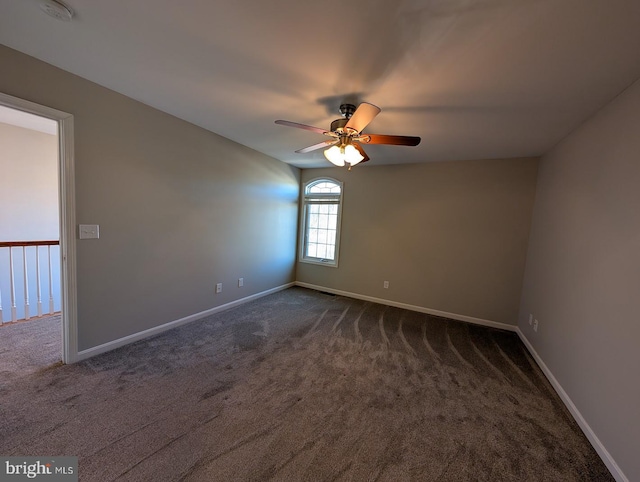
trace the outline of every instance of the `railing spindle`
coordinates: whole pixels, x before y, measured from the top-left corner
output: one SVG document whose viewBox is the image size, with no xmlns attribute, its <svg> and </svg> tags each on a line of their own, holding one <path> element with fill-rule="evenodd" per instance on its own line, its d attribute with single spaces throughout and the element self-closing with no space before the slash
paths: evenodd
<svg viewBox="0 0 640 482">
<path fill-rule="evenodd" d="M 11 306 L 11 318 L 12 322 L 17 321 L 17 314 L 15 298 L 15 283 L 14 268 L 12 251 L 12 247 L 10 245 L 9 250 L 10 274 L 10 284 Z"/>
<path fill-rule="evenodd" d="M 30 318 L 29 291 L 28 280 L 28 270 L 26 252 L 26 246 L 23 246 L 23 270 L 24 278 L 23 276 L 24 284 L 24 300 L 25 320 L 31 319 Z"/>
<path fill-rule="evenodd" d="M 36 277 L 37 299 L 37 307 L 38 317 L 41 317 L 43 313 L 42 310 L 41 286 L 40 272 L 39 253 L 39 248 L 40 247 L 36 246 Z"/>
<path fill-rule="evenodd" d="M 49 312 L 50 314 L 54 313 L 54 304 L 53 291 L 52 272 L 51 251 L 51 247 L 49 244 L 48 249 L 48 266 L 49 288 Z"/>
<path fill-rule="evenodd" d="M 2 291 L 0 287 L 0 325 L 2 325 L 4 321 L 3 322 L 3 317 L 2 300 Z"/>
</svg>

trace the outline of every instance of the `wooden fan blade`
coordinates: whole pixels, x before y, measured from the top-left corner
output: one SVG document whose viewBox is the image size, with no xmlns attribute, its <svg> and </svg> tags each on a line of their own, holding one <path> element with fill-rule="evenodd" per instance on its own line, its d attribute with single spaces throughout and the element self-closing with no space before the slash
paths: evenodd
<svg viewBox="0 0 640 482">
<path fill-rule="evenodd" d="M 384 135 L 370 134 L 366 134 L 357 139 L 359 143 L 360 142 L 367 144 L 385 144 L 392 145 L 413 146 L 417 146 L 421 141 L 421 137 L 407 136 Z"/>
<path fill-rule="evenodd" d="M 346 130 L 351 130 L 359 133 L 380 113 L 381 109 L 373 104 L 367 103 L 361 103 L 347 123 L 344 128 Z"/>
<path fill-rule="evenodd" d="M 362 163 L 366 162 L 370 160 L 369 156 L 368 156 L 360 144 L 356 142 L 353 142 L 352 144 L 360 153 L 364 158 L 360 163 Z"/>
<path fill-rule="evenodd" d="M 328 147 L 336 144 L 340 141 L 338 140 L 329 140 L 301 149 L 294 151 L 297 153 L 307 153 L 324 147 Z"/>
<path fill-rule="evenodd" d="M 276 120 L 275 122 L 276 124 L 291 127 L 307 130 L 318 133 L 326 135 L 330 135 L 330 133 L 323 129 L 316 127 L 298 123 L 293 122 L 284 120 Z"/>
</svg>

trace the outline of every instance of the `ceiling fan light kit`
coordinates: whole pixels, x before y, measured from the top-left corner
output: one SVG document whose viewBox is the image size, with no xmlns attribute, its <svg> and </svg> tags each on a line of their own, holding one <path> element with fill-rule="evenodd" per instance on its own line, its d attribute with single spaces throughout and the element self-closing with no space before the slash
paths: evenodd
<svg viewBox="0 0 640 482">
<path fill-rule="evenodd" d="M 357 164 L 362 161 L 363 161 L 364 157 L 352 144 L 346 144 L 348 145 L 339 147 L 335 145 L 324 151 L 324 155 L 330 162 L 339 167 L 344 167 L 348 163 L 350 167 Z"/>
<path fill-rule="evenodd" d="M 328 131 L 320 128 L 283 120 L 275 120 L 276 124 L 308 130 L 334 138 L 296 151 L 298 153 L 307 153 L 325 147 L 324 155 L 330 162 L 339 167 L 348 165 L 350 170 L 352 166 L 370 159 L 360 144 L 379 144 L 413 146 L 418 145 L 421 141 L 420 137 L 368 134 L 361 134 L 364 129 L 382 110 L 378 107 L 369 103 L 362 103 L 357 107 L 352 104 L 342 104 L 339 109 L 343 117 L 332 122 Z"/>
</svg>

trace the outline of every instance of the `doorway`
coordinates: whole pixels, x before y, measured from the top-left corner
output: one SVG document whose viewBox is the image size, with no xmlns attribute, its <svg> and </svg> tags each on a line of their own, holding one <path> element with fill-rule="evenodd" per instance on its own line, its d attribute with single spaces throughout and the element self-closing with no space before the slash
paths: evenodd
<svg viewBox="0 0 640 482">
<path fill-rule="evenodd" d="M 0 309 L 3 313 L 3 321 L 11 323 L 12 336 L 31 332 L 30 336 L 35 336 L 35 342 L 30 342 L 29 349 L 42 352 L 41 360 L 51 360 L 51 353 L 47 356 L 47 342 L 51 348 L 51 337 L 58 337 L 54 348 L 60 356 L 52 355 L 65 363 L 74 363 L 77 359 L 77 339 L 75 261 L 75 211 L 73 145 L 73 117 L 69 114 L 21 99 L 0 93 L 0 119 L 5 129 L 4 138 L 27 141 L 31 157 L 50 157 L 54 165 L 47 165 L 47 160 L 39 159 L 30 172 L 34 177 L 25 176 L 26 166 L 14 166 L 14 183 L 22 176 L 21 185 L 5 189 L 5 202 L 8 193 L 19 207 L 19 220 L 5 213 L 5 221 L 14 219 L 15 223 L 6 223 L 0 239 L 9 251 L 6 261 L 10 272 L 10 284 L 1 286 Z M 46 154 L 38 154 L 37 147 L 42 143 L 53 149 Z M 37 329 L 26 327 L 34 318 L 41 323 L 31 325 Z M 60 310 L 57 318 L 44 316 Z M 13 343 L 13 350 L 19 350 L 21 343 Z M 7 123 L 8 118 L 16 121 Z"/>
</svg>

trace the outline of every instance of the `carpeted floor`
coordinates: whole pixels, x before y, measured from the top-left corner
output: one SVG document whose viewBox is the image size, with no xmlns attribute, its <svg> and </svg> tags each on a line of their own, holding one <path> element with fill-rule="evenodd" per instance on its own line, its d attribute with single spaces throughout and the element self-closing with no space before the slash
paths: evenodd
<svg viewBox="0 0 640 482">
<path fill-rule="evenodd" d="M 29 374 L 61 361 L 62 341 L 61 313 L 57 313 L 14 323 L 7 323 L 0 325 L 0 388 L 10 380 Z"/>
<path fill-rule="evenodd" d="M 298 288 L 292 288 L 72 366 L 55 366 L 5 383 L 1 389 L 0 455 L 78 455 L 80 481 L 134 480 L 139 481 L 260 481 L 264 480 L 309 481 L 349 480 L 354 481 L 612 481 L 611 476 L 515 334 Z"/>
</svg>

